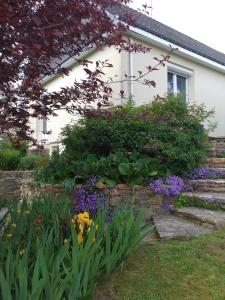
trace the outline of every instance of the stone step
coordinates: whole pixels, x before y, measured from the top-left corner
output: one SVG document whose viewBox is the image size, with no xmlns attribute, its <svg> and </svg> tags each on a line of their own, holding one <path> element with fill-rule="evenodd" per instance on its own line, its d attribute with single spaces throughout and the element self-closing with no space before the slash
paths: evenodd
<svg viewBox="0 0 225 300">
<path fill-rule="evenodd" d="M 215 230 L 220 229 L 224 229 L 225 227 L 225 212 L 220 210 L 211 210 L 202 208 L 192 207 L 183 207 L 185 208 L 174 209 L 173 214 L 174 214 L 178 217 L 186 219 L 193 222 L 198 225 L 201 225 L 210 229 L 214 229 Z"/>
<path fill-rule="evenodd" d="M 225 204 L 225 193 L 221 193 L 205 192 L 185 192 L 183 194 L 189 197 L 195 197 L 205 201 L 212 201 L 216 203 L 218 203 Z"/>
<path fill-rule="evenodd" d="M 225 168 L 225 158 L 224 158 L 213 157 L 209 158 L 205 161 L 204 166 L 207 167 L 221 168 Z"/>
<path fill-rule="evenodd" d="M 212 167 L 208 167 L 206 168 L 200 168 L 196 170 L 200 170 L 200 175 L 198 172 L 197 175 L 195 171 L 194 171 L 189 174 L 189 178 L 194 180 L 195 178 L 192 178 L 191 177 L 192 173 L 194 177 L 199 176 L 203 177 L 201 178 L 196 178 L 197 179 L 207 179 L 205 178 L 212 179 L 225 179 L 225 168 L 218 168 Z M 203 173 L 201 173 L 201 170 L 203 169 Z"/>
<path fill-rule="evenodd" d="M 157 215 L 153 216 L 153 220 L 156 227 L 156 230 L 161 240 L 182 239 L 187 239 L 200 236 L 201 235 L 210 233 L 214 231 L 212 228 L 207 228 L 203 226 L 196 224 L 193 223 L 193 222 L 186 219 L 181 218 L 172 214 L 160 214 L 162 215 Z"/>
<path fill-rule="evenodd" d="M 211 158 L 223 158 L 223 156 L 221 156 L 224 151 L 225 153 L 225 148 L 217 149 L 219 148 L 213 148 L 208 152 L 210 152 Z"/>
<path fill-rule="evenodd" d="M 187 187 L 192 189 L 193 192 L 208 192 L 225 193 L 225 179 L 198 179 L 196 180 L 189 180 L 187 183 Z"/>
</svg>

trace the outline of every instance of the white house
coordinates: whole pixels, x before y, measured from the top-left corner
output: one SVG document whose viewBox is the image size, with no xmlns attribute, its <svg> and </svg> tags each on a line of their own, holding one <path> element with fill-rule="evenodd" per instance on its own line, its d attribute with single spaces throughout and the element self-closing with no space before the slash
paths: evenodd
<svg viewBox="0 0 225 300">
<path fill-rule="evenodd" d="M 149 88 L 138 83 L 121 82 L 113 85 L 115 95 L 121 90 L 125 90 L 126 94 L 133 97 L 134 102 L 137 105 L 149 102 L 157 95 L 164 97 L 169 92 L 176 94 L 180 92 L 184 93 L 187 100 L 193 101 L 197 103 L 204 103 L 208 109 L 215 108 L 215 116 L 218 126 L 211 135 L 217 137 L 225 137 L 225 54 L 219 52 L 194 39 L 175 30 L 153 19 L 127 7 L 119 10 L 115 8 L 110 11 L 117 16 L 124 11 L 134 14 L 136 21 L 136 27 L 131 27 L 127 35 L 131 43 L 135 42 L 140 43 L 152 48 L 151 52 L 144 54 L 142 53 L 134 54 L 126 52 L 119 53 L 112 47 L 99 50 L 92 50 L 86 53 L 87 59 L 94 61 L 101 59 L 109 59 L 112 63 L 114 67 L 108 69 L 107 77 L 114 77 L 116 74 L 119 82 L 124 78 L 124 74 L 137 75 L 137 71 L 145 68 L 146 66 L 155 64 L 154 57 L 158 57 L 162 54 L 167 54 L 171 46 L 178 49 L 172 55 L 166 67 L 162 67 L 157 71 L 150 74 L 148 78 L 156 82 L 156 88 Z M 60 135 L 61 129 L 67 124 L 77 118 L 70 115 L 64 111 L 59 111 L 57 117 L 51 117 L 48 121 L 44 120 L 33 120 L 32 125 L 35 130 L 35 137 L 38 141 L 45 140 L 46 146 L 50 151 L 56 147 Z M 56 91 L 65 86 L 72 85 L 75 78 L 80 79 L 84 74 L 81 67 L 76 65 L 74 60 L 70 58 L 63 64 L 72 66 L 72 70 L 68 76 L 64 77 L 46 78 L 44 84 L 48 91 Z M 44 134 L 46 130 L 52 133 L 48 135 Z"/>
</svg>

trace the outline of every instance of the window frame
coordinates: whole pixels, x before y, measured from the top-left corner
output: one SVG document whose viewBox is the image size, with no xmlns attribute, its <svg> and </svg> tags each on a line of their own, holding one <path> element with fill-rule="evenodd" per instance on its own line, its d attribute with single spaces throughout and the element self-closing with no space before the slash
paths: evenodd
<svg viewBox="0 0 225 300">
<path fill-rule="evenodd" d="M 176 97 L 178 95 L 177 78 L 177 76 L 181 76 L 181 77 L 185 78 L 185 91 L 186 89 L 185 101 L 188 101 L 190 98 L 190 81 L 192 74 L 193 76 L 193 71 L 177 65 L 170 63 L 168 63 L 167 74 L 167 93 L 169 93 L 168 88 L 168 75 L 170 72 L 173 76 L 173 93 Z"/>
</svg>

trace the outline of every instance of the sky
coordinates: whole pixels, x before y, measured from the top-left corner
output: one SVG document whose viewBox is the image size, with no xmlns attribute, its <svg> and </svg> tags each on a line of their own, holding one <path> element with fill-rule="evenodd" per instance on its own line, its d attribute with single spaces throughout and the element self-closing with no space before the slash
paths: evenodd
<svg viewBox="0 0 225 300">
<path fill-rule="evenodd" d="M 225 0 L 156 0 L 152 0 L 153 6 L 152 14 L 153 18 L 201 42 L 221 52 L 225 53 Z M 133 4 L 131 6 L 134 8 L 140 7 L 144 2 L 151 6 L 151 0 L 133 0 Z"/>
</svg>

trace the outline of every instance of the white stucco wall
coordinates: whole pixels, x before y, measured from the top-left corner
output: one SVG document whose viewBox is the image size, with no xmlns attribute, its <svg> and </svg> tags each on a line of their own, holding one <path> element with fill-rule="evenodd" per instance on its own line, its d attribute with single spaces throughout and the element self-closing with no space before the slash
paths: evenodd
<svg viewBox="0 0 225 300">
<path fill-rule="evenodd" d="M 189 99 L 199 104 L 204 103 L 208 109 L 215 108 L 215 119 L 218 123 L 216 130 L 209 135 L 216 136 L 225 136 L 225 74 L 180 56 L 178 52 L 174 52 L 170 59 L 170 63 L 192 71 L 192 75 L 189 79 Z M 153 57 L 160 57 L 161 54 L 166 55 L 166 51 L 158 47 L 144 42 L 145 45 L 152 48 L 151 52 L 145 54 L 141 53 L 131 54 L 126 52 L 118 53 L 114 47 L 96 51 L 86 58 L 92 61 L 108 59 L 113 65 L 113 68 L 107 68 L 106 77 L 113 77 L 117 75 L 117 80 L 124 79 L 124 74 L 137 75 L 139 70 L 144 72 L 146 66 L 153 66 L 157 64 Z M 133 95 L 133 99 L 137 105 L 149 102 L 157 95 L 164 97 L 167 93 L 167 79 L 168 65 L 164 67 L 159 67 L 159 70 L 151 73 L 145 77 L 156 82 L 156 88 L 150 88 L 135 82 L 135 83 L 124 82 L 111 85 L 114 90 L 114 103 L 119 104 L 124 101 L 119 98 L 119 91 L 124 89 L 126 96 Z M 67 124 L 72 122 L 78 118 L 77 116 L 72 116 L 64 111 L 58 111 L 58 117 L 51 117 L 48 121 L 48 130 L 52 130 L 52 134 L 46 136 L 42 134 L 41 121 L 37 120 L 35 137 L 39 140 L 47 138 L 47 145 L 52 145 L 59 140 L 61 129 Z M 56 78 L 48 82 L 45 86 L 48 91 L 58 91 L 61 87 L 70 86 L 73 84 L 75 77 L 77 80 L 84 78 L 85 74 L 80 66 L 74 66 L 69 76 L 61 77 Z M 142 43 L 140 40 L 132 40 L 135 42 Z M 115 102 L 115 98 L 120 99 Z"/>
<path fill-rule="evenodd" d="M 220 72 L 185 58 L 179 56 L 179 52 L 175 51 L 168 62 L 193 72 L 189 80 L 189 100 L 198 104 L 204 103 L 209 110 L 215 108 L 215 120 L 217 123 L 217 127 L 214 132 L 210 133 L 211 136 L 225 136 L 225 73 Z M 137 105 L 150 101 L 157 95 L 164 97 L 167 93 L 167 77 L 168 67 L 166 63 L 166 67 L 159 67 L 159 70 L 151 73 L 145 78 L 156 81 L 156 88 L 145 86 L 135 82 L 133 88 L 134 100 Z M 161 55 L 165 55 L 167 52 L 155 46 L 146 43 L 142 43 L 152 48 L 151 52 L 146 54 L 133 54 L 133 69 L 135 70 L 134 75 L 137 75 L 137 70 L 144 70 L 146 66 L 150 65 L 153 66 L 157 63 L 153 58 Z M 137 39 L 135 42 L 141 43 Z"/>
<path fill-rule="evenodd" d="M 39 141 L 46 139 L 46 147 L 53 145 L 59 141 L 61 131 L 64 126 L 77 120 L 80 117 L 76 115 L 72 115 L 63 110 L 58 110 L 57 113 L 57 117 L 50 117 L 47 122 L 48 126 L 48 131 L 52 131 L 52 133 L 47 135 L 43 134 L 42 120 L 32 120 L 32 125 L 35 130 L 34 137 Z M 112 78 L 117 75 L 116 80 L 120 81 L 121 75 L 121 56 L 118 52 L 113 46 L 109 48 L 105 48 L 101 50 L 97 50 L 91 54 L 84 58 L 91 61 L 92 61 L 94 67 L 94 62 L 98 60 L 102 60 L 103 61 L 107 59 L 113 64 L 113 68 L 104 69 L 106 78 Z M 78 81 L 86 76 L 82 66 L 74 65 L 71 71 L 68 76 L 58 77 L 48 81 L 45 85 L 45 87 L 49 92 L 58 91 L 62 88 L 60 87 L 72 86 L 75 79 Z M 114 95 L 115 98 L 119 98 L 119 93 L 121 89 L 121 83 L 113 83 Z M 118 100 L 113 100 L 117 102 L 115 103 L 121 104 L 121 99 Z"/>
</svg>

